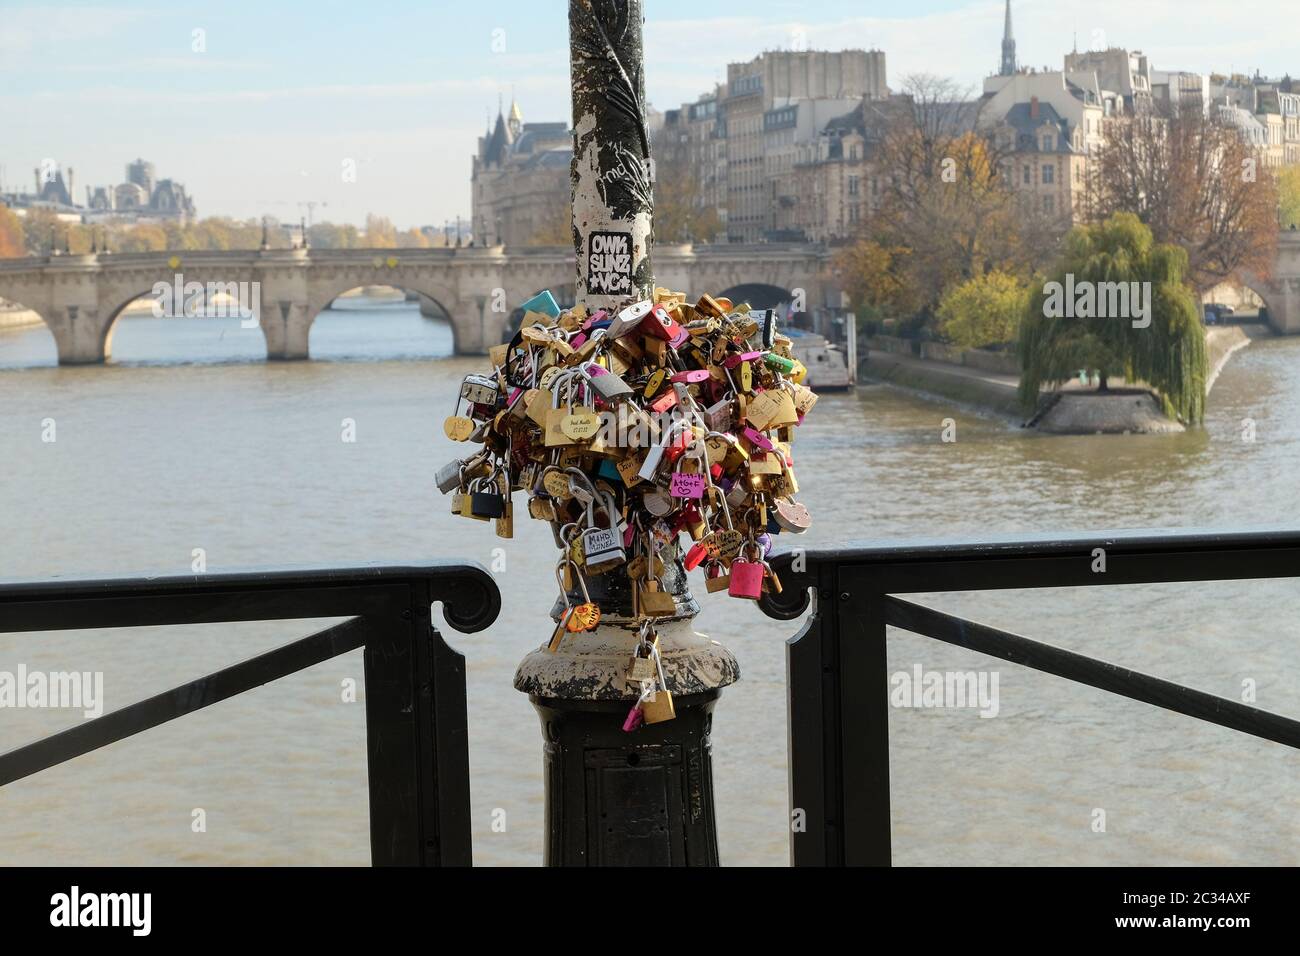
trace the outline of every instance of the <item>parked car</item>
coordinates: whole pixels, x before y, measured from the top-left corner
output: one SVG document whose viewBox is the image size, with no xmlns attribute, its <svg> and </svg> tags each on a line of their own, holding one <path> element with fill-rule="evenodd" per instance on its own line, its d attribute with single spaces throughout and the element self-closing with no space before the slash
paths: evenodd
<svg viewBox="0 0 1300 956">
<path fill-rule="evenodd" d="M 1222 322 L 1235 314 L 1235 308 L 1229 305 L 1212 303 L 1205 305 L 1205 317 L 1207 324 L 1214 324 Z"/>
</svg>

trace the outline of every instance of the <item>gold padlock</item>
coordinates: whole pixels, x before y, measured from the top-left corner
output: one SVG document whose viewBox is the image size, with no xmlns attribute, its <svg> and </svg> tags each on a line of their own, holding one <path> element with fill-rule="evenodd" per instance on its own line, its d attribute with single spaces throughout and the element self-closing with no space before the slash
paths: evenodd
<svg viewBox="0 0 1300 956">
<path fill-rule="evenodd" d="M 730 585 L 730 574 L 723 574 L 712 577 L 706 577 L 705 583 L 707 593 L 716 593 L 728 590 Z"/>
<path fill-rule="evenodd" d="M 504 513 L 502 517 L 495 519 L 495 532 L 498 537 L 511 540 L 514 536 L 513 513 L 513 501 L 507 498 L 504 509 Z"/>
<path fill-rule="evenodd" d="M 646 582 L 640 593 L 642 614 L 653 617 L 676 614 L 676 604 L 672 595 L 661 589 L 658 581 L 652 579 Z"/>
<path fill-rule="evenodd" d="M 627 684 L 639 686 L 645 682 L 654 680 L 656 676 L 653 659 L 641 657 L 634 657 L 626 676 Z"/>
<path fill-rule="evenodd" d="M 675 709 L 671 692 L 665 689 L 657 689 L 653 695 L 642 704 L 642 712 L 645 723 L 652 724 L 675 719 Z"/>
</svg>

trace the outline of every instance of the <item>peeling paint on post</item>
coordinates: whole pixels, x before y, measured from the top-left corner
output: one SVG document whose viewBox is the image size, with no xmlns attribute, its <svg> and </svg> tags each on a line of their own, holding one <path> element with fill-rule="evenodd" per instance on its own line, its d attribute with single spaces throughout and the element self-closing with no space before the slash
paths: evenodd
<svg viewBox="0 0 1300 956">
<path fill-rule="evenodd" d="M 653 293 L 654 283 L 650 260 L 653 208 L 649 136 L 645 116 L 642 0 L 570 0 L 571 72 L 575 144 L 571 175 L 574 244 L 577 264 L 577 300 L 592 309 L 614 307 L 632 298 L 647 298 Z"/>
</svg>

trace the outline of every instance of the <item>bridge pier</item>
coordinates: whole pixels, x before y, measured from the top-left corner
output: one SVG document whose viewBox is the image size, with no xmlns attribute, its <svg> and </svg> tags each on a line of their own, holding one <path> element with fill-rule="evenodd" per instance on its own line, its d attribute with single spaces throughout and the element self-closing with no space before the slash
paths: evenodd
<svg viewBox="0 0 1300 956">
<path fill-rule="evenodd" d="M 492 310 L 492 299 L 481 295 L 462 301 L 451 315 L 454 340 L 454 353 L 459 356 L 486 356 L 490 348 L 502 342 L 509 314 Z"/>
<path fill-rule="evenodd" d="M 104 364 L 107 356 L 107 337 L 98 319 L 97 308 L 77 305 L 55 306 L 44 316 L 55 339 L 59 365 L 85 365 Z"/>
<path fill-rule="evenodd" d="M 313 317 L 308 304 L 289 301 L 275 301 L 264 303 L 258 317 L 266 341 L 268 361 L 296 361 L 309 359 L 309 340 L 310 328 Z"/>
</svg>

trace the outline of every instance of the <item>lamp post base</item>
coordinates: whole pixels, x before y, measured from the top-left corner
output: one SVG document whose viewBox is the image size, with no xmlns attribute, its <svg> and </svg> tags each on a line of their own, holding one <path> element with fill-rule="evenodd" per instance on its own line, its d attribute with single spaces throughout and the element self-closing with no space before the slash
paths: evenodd
<svg viewBox="0 0 1300 956">
<path fill-rule="evenodd" d="M 526 656 L 517 670 L 514 686 L 529 695 L 541 718 L 544 741 L 547 837 L 544 863 L 549 866 L 718 866 L 710 742 L 712 711 L 723 689 L 740 678 L 738 664 L 728 648 L 694 631 L 690 618 L 697 606 L 683 588 L 680 598 L 681 615 L 659 623 L 657 631 L 665 681 L 673 699 L 676 718 L 623 731 L 623 724 L 640 694 L 640 687 L 628 684 L 627 674 L 639 639 L 637 622 L 612 612 L 594 632 L 568 636 L 555 654 L 542 647 Z"/>
<path fill-rule="evenodd" d="M 675 699 L 676 718 L 627 733 L 620 730 L 629 702 L 560 700 L 529 695 L 540 716 L 544 735 L 547 836 L 544 861 L 547 866 L 715 866 L 719 864 L 712 778 L 710 734 L 713 708 L 722 691 L 716 689 Z"/>
</svg>

